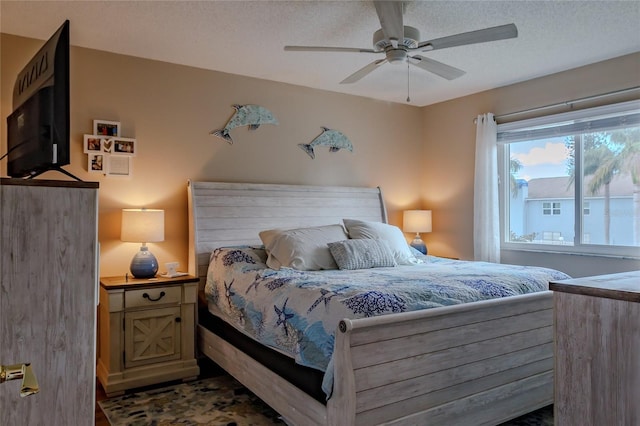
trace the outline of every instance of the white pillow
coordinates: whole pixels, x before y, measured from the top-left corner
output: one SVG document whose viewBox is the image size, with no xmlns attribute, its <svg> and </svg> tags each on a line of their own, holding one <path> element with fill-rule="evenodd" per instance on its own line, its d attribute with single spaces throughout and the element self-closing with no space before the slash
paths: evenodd
<svg viewBox="0 0 640 426">
<path fill-rule="evenodd" d="M 386 241 L 393 254 L 396 261 L 399 265 L 407 265 L 421 263 L 412 253 L 408 244 L 402 232 L 398 227 L 380 222 L 364 221 L 352 219 L 342 219 L 346 228 L 350 238 L 357 239 L 380 239 Z"/>
<path fill-rule="evenodd" d="M 397 266 L 395 259 L 386 241 L 378 239 L 350 239 L 342 241 L 329 243 L 328 246 L 331 253 L 339 268 L 343 270 L 350 270 L 383 267 L 393 267 Z"/>
<path fill-rule="evenodd" d="M 269 268 L 276 269 L 287 267 L 299 270 L 310 270 L 339 269 L 326 244 L 349 238 L 341 224 L 287 230 L 278 229 L 262 231 L 259 235 L 264 245 L 268 255 L 266 264 Z"/>
</svg>

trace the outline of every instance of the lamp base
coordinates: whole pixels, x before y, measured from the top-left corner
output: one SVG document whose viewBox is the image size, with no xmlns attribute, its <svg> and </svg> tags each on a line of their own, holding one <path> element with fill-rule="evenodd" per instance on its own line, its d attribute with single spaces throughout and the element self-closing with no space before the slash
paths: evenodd
<svg viewBox="0 0 640 426">
<path fill-rule="evenodd" d="M 150 252 L 146 246 L 142 246 L 133 258 L 130 265 L 130 270 L 133 276 L 137 278 L 154 278 L 158 270 L 158 262 L 154 255 Z"/>
<path fill-rule="evenodd" d="M 422 254 L 426 255 L 428 252 L 426 245 L 423 241 L 419 236 L 416 236 L 409 245 L 422 253 Z"/>
</svg>

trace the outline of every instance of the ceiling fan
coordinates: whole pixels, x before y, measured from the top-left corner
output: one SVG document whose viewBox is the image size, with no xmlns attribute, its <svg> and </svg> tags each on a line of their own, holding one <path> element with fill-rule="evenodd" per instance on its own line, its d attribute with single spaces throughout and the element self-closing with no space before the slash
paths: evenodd
<svg viewBox="0 0 640 426">
<path fill-rule="evenodd" d="M 418 28 L 403 25 L 403 2 L 395 1 L 373 1 L 382 28 L 373 34 L 373 49 L 361 48 L 314 46 L 285 46 L 284 51 L 379 53 L 385 53 L 385 58 L 375 60 L 344 79 L 340 84 L 346 84 L 355 83 L 385 63 L 400 64 L 407 62 L 429 72 L 449 80 L 455 79 L 464 75 L 465 71 L 459 69 L 420 55 L 409 55 L 414 51 L 429 51 L 458 46 L 480 43 L 517 37 L 518 32 L 515 24 L 508 24 L 444 37 L 426 41 L 419 41 L 420 35 Z"/>
</svg>

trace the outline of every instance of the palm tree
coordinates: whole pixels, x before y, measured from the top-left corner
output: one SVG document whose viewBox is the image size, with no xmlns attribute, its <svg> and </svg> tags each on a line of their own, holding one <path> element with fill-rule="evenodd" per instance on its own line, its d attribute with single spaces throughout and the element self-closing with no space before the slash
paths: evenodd
<svg viewBox="0 0 640 426">
<path fill-rule="evenodd" d="M 584 153 L 583 174 L 592 176 L 587 189 L 590 194 L 595 195 L 602 187 L 604 199 L 604 206 L 605 244 L 610 244 L 610 183 L 617 174 L 630 174 L 633 185 L 633 241 L 635 246 L 640 243 L 640 128 L 636 127 L 608 132 L 586 135 L 583 147 Z"/>
<path fill-rule="evenodd" d="M 584 161 L 583 172 L 585 176 L 593 175 L 588 185 L 588 191 L 591 195 L 595 195 L 602 187 L 604 194 L 604 244 L 610 245 L 610 184 L 613 179 L 620 171 L 620 157 L 605 145 L 600 146 L 584 151 Z"/>
<path fill-rule="evenodd" d="M 610 245 L 610 184 L 613 179 L 620 171 L 620 164 L 618 154 L 620 150 L 617 143 L 612 143 L 612 133 L 606 132 L 593 133 L 571 136 L 565 140 L 565 144 L 570 151 L 570 157 L 568 163 L 568 170 L 570 178 L 568 184 L 569 186 L 573 184 L 575 180 L 575 144 L 577 138 L 582 141 L 583 162 L 583 176 L 593 175 L 587 188 L 590 195 L 594 195 L 603 187 L 604 205 L 604 244 Z"/>
<path fill-rule="evenodd" d="M 612 132 L 612 135 L 616 142 L 622 144 L 623 146 L 618 155 L 619 159 L 619 165 L 622 172 L 629 174 L 632 180 L 633 188 L 633 238 L 634 245 L 640 245 L 640 127 L 636 127 Z"/>
<path fill-rule="evenodd" d="M 523 166 L 521 162 L 517 159 L 513 157 L 510 157 L 510 186 L 512 197 L 516 198 L 518 194 L 518 187 L 517 180 L 515 176 L 519 170 L 521 170 Z"/>
</svg>

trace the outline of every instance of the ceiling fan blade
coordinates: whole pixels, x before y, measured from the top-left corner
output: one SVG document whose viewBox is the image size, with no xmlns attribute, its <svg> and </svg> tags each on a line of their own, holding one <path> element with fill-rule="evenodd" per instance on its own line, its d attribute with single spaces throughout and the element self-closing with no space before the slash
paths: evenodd
<svg viewBox="0 0 640 426">
<path fill-rule="evenodd" d="M 410 63 L 417 66 L 422 69 L 435 74 L 448 80 L 452 80 L 460 77 L 467 72 L 456 68 L 420 55 L 416 55 L 408 58 Z"/>
<path fill-rule="evenodd" d="M 404 40 L 403 10 L 403 2 L 399 1 L 374 1 L 374 3 L 384 35 L 395 48 L 398 42 Z"/>
<path fill-rule="evenodd" d="M 371 63 L 360 69 L 343 80 L 339 84 L 350 84 L 358 81 L 376 69 L 380 66 L 387 62 L 386 58 L 384 59 L 377 60 Z"/>
<path fill-rule="evenodd" d="M 493 41 L 505 39 L 514 38 L 518 35 L 517 27 L 513 23 L 500 26 L 462 33 L 419 43 L 417 48 L 426 51 L 434 50 L 458 46 Z"/>
<path fill-rule="evenodd" d="M 370 49 L 359 48 L 339 47 L 313 46 L 285 46 L 284 49 L 286 51 L 302 51 L 313 52 L 317 51 L 324 52 L 352 52 L 375 53 L 380 53 Z"/>
</svg>

